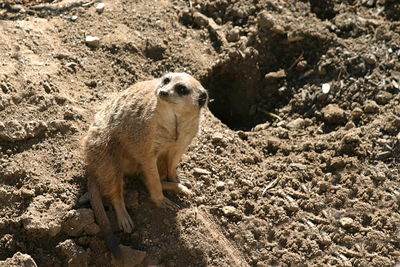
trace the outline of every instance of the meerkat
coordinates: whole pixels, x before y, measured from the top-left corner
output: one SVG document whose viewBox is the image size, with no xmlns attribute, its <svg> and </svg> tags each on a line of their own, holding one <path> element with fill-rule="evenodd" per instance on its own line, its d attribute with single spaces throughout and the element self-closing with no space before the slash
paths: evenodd
<svg viewBox="0 0 400 267">
<path fill-rule="evenodd" d="M 179 182 L 177 174 L 177 166 L 181 158 L 198 131 L 201 111 L 208 103 L 208 93 L 198 81 L 187 73 L 168 73 L 160 78 L 137 83 L 125 90 L 106 104 L 95 116 L 94 122 L 83 140 L 83 150 L 86 162 L 90 200 L 97 221 L 102 229 L 107 245 L 115 258 L 121 259 L 121 251 L 113 232 L 102 202 L 102 196 L 109 198 L 115 211 L 119 228 L 125 232 L 131 232 L 134 227 L 132 220 L 126 209 L 124 199 L 124 175 L 136 174 L 141 177 L 149 192 L 151 200 L 159 207 L 176 209 L 176 204 L 164 196 L 163 190 L 169 190 L 189 194 L 189 190 Z"/>
</svg>

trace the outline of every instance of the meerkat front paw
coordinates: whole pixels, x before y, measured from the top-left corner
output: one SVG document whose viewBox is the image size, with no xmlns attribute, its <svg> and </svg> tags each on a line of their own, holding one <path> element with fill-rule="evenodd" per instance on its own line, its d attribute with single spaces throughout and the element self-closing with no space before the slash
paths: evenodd
<svg viewBox="0 0 400 267">
<path fill-rule="evenodd" d="M 172 210 L 177 210 L 181 207 L 175 203 L 164 196 L 163 197 L 158 199 L 152 198 L 153 202 L 155 203 L 157 207 L 162 208 L 166 208 Z"/>
</svg>

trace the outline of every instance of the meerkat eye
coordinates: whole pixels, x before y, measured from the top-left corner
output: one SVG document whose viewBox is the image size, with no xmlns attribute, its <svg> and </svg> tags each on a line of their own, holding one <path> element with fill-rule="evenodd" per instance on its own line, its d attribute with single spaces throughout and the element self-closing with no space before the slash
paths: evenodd
<svg viewBox="0 0 400 267">
<path fill-rule="evenodd" d="M 191 92 L 190 91 L 186 86 L 179 84 L 174 87 L 174 88 L 176 92 L 180 95 L 187 95 Z"/>
<path fill-rule="evenodd" d="M 163 84 L 165 85 L 169 83 L 170 82 L 170 78 L 166 77 L 165 79 L 164 77 Z"/>
</svg>

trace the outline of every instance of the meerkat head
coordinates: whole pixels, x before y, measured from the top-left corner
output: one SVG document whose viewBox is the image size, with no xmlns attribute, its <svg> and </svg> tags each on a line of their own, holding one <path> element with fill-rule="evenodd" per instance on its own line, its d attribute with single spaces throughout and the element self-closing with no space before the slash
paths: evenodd
<svg viewBox="0 0 400 267">
<path fill-rule="evenodd" d="M 206 105 L 208 101 L 208 94 L 207 92 L 200 83 L 200 82 L 188 74 L 184 73 L 167 73 L 161 77 L 156 93 L 158 97 L 161 101 L 165 101 L 181 107 L 187 109 L 189 104 L 190 107 L 200 109 Z"/>
</svg>

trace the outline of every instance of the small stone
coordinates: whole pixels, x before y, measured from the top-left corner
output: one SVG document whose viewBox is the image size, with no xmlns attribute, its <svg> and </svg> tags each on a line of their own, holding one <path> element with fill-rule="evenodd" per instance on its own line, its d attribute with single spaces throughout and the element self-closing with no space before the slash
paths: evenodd
<svg viewBox="0 0 400 267">
<path fill-rule="evenodd" d="M 390 92 L 384 91 L 380 91 L 375 97 L 376 102 L 379 104 L 384 105 L 388 103 L 389 103 L 389 102 L 393 97 L 393 96 Z"/>
<path fill-rule="evenodd" d="M 72 15 L 71 17 L 71 21 L 76 21 L 78 18 L 78 16 L 76 15 Z"/>
<path fill-rule="evenodd" d="M 226 37 L 227 41 L 231 42 L 235 42 L 239 40 L 240 38 L 240 32 L 238 28 L 234 28 L 232 29 L 227 33 Z"/>
<path fill-rule="evenodd" d="M 237 210 L 236 209 L 235 207 L 231 206 L 224 206 L 222 209 L 222 211 L 225 216 L 229 216 L 236 215 Z"/>
<path fill-rule="evenodd" d="M 218 132 L 217 132 L 213 134 L 212 139 L 212 143 L 215 144 L 221 143 L 223 141 L 224 135 L 222 133 Z"/>
<path fill-rule="evenodd" d="M 275 72 L 270 72 L 265 75 L 265 79 L 268 80 L 272 80 L 285 78 L 286 76 L 286 74 L 284 70 L 282 69 L 280 70 L 279 70 Z"/>
<path fill-rule="evenodd" d="M 194 174 L 201 175 L 210 175 L 211 173 L 211 172 L 205 169 L 199 168 L 194 168 L 193 170 Z"/>
<path fill-rule="evenodd" d="M 322 91 L 324 94 L 328 94 L 330 90 L 331 87 L 329 83 L 326 83 L 322 84 Z"/>
<path fill-rule="evenodd" d="M 68 239 L 63 242 L 59 243 L 56 247 L 56 249 L 61 256 L 65 257 L 68 263 L 67 267 L 68 266 L 80 266 L 84 267 L 88 266 L 89 256 L 87 252 L 81 247 L 76 244 L 73 240 L 69 239 Z"/>
<path fill-rule="evenodd" d="M 354 225 L 354 221 L 353 219 L 348 217 L 343 217 L 345 218 L 341 218 L 340 221 L 341 226 L 346 228 L 351 227 Z"/>
<path fill-rule="evenodd" d="M 97 4 L 95 8 L 97 13 L 102 13 L 104 11 L 105 7 L 105 3 L 101 2 Z"/>
<path fill-rule="evenodd" d="M 349 130 L 355 128 L 355 126 L 354 122 L 351 121 L 347 123 L 346 124 L 344 128 L 345 130 Z"/>
<path fill-rule="evenodd" d="M 208 17 L 207 17 L 199 12 L 195 12 L 193 15 L 193 20 L 196 25 L 200 27 L 204 27 L 208 26 L 209 22 L 209 21 Z"/>
<path fill-rule="evenodd" d="M 226 184 L 222 181 L 218 181 L 216 184 L 216 189 L 221 191 L 222 190 L 224 189 L 225 185 Z"/>
<path fill-rule="evenodd" d="M 354 121 L 358 121 L 361 117 L 363 113 L 364 113 L 362 109 L 358 107 L 354 108 L 351 112 L 351 119 Z"/>
<path fill-rule="evenodd" d="M 304 119 L 300 118 L 297 118 L 297 119 L 290 121 L 286 126 L 287 128 L 292 129 L 300 129 L 304 128 L 305 124 L 305 123 Z"/>
<path fill-rule="evenodd" d="M 341 124 L 345 122 L 346 120 L 346 114 L 344 110 L 340 108 L 337 104 L 329 104 L 328 106 L 324 107 L 321 111 L 323 118 L 323 119 L 326 123 L 333 124 Z"/>
<path fill-rule="evenodd" d="M 137 266 L 143 262 L 147 255 L 146 251 L 135 250 L 127 246 L 121 245 L 119 245 L 120 249 L 121 249 L 122 255 L 123 263 L 120 262 L 113 257 L 112 260 L 112 266 L 119 266 L 128 267 Z"/>
<path fill-rule="evenodd" d="M 376 64 L 377 60 L 376 56 L 373 54 L 365 54 L 367 55 L 363 55 L 363 57 L 362 57 L 366 63 L 372 65 Z"/>
<path fill-rule="evenodd" d="M 258 25 L 263 28 L 270 29 L 274 26 L 275 18 L 266 11 L 265 11 L 258 13 L 257 21 Z"/>
<path fill-rule="evenodd" d="M 89 209 L 84 208 L 86 209 L 81 209 L 70 211 L 69 215 L 71 216 L 65 223 L 63 227 L 64 232 L 65 232 L 70 236 L 79 236 L 87 225 L 89 225 L 95 222 L 93 211 Z"/>
<path fill-rule="evenodd" d="M 2 261 L 0 261 L 0 266 L 9 267 L 37 267 L 37 265 L 30 255 L 21 253 L 22 252 L 17 252 L 11 257 L 13 258 L 7 258 L 6 260 Z"/>
<path fill-rule="evenodd" d="M 99 47 L 100 43 L 100 38 L 98 37 L 88 35 L 88 36 L 85 37 L 85 41 L 88 46 L 93 47 Z"/>
<path fill-rule="evenodd" d="M 364 103 L 364 111 L 367 113 L 378 113 L 379 111 L 379 106 L 375 101 L 371 100 L 366 100 Z"/>
</svg>

